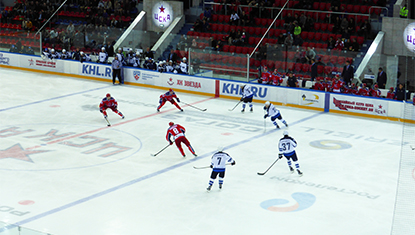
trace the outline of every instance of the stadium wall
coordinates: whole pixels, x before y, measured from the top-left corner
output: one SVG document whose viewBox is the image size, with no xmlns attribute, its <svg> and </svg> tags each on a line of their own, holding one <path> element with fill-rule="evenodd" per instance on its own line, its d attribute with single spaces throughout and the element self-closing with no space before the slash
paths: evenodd
<svg viewBox="0 0 415 235">
<path fill-rule="evenodd" d="M 268 85 L 255 84 L 251 83 L 254 94 L 254 102 L 262 103 L 268 100 L 278 105 L 349 115 L 371 118 L 399 121 L 403 121 L 403 116 L 404 103 L 399 101 L 389 100 L 381 98 L 362 97 L 343 94 L 328 93 L 306 89 L 280 87 Z M 166 73 L 161 73 L 138 68 L 126 67 L 123 70 L 125 84 L 144 87 L 161 89 L 172 88 L 178 91 L 183 92 L 200 95 L 211 96 L 239 100 L 241 96 L 240 87 L 246 82 L 240 82 L 228 80 L 204 77 Z M 0 55 L 0 67 L 11 68 L 27 71 L 45 73 L 80 78 L 105 82 L 112 82 L 112 76 L 111 65 L 86 62 L 82 63 L 77 61 L 63 60 L 45 60 L 38 56 L 34 56 L 3 52 Z M 415 122 L 412 120 L 404 120 L 407 122 Z"/>
</svg>

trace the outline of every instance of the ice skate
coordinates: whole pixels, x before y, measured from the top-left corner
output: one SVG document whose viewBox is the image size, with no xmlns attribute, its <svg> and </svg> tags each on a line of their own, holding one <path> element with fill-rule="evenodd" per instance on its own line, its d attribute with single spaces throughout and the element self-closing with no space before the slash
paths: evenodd
<svg viewBox="0 0 415 235">
<path fill-rule="evenodd" d="M 246 109 L 242 109 L 241 112 L 243 113 L 245 110 Z"/>
<path fill-rule="evenodd" d="M 192 154 L 195 156 L 193 157 L 197 157 L 197 154 L 196 153 Z"/>
<path fill-rule="evenodd" d="M 294 170 L 292 166 L 289 166 L 290 172 L 293 173 L 294 173 Z"/>
<path fill-rule="evenodd" d="M 219 189 L 222 189 L 222 184 L 219 184 Z"/>
<path fill-rule="evenodd" d="M 251 107 L 250 110 L 250 112 L 253 112 L 253 107 Z"/>
<path fill-rule="evenodd" d="M 278 129 L 280 128 L 279 125 L 275 125 L 277 130 Z"/>
<path fill-rule="evenodd" d="M 298 168 L 297 171 L 299 176 L 303 176 L 303 174 Z"/>
<path fill-rule="evenodd" d="M 211 189 L 212 185 L 209 185 L 206 190 L 209 192 Z"/>
<path fill-rule="evenodd" d="M 182 112 L 185 110 L 181 109 L 179 110 Z"/>
</svg>

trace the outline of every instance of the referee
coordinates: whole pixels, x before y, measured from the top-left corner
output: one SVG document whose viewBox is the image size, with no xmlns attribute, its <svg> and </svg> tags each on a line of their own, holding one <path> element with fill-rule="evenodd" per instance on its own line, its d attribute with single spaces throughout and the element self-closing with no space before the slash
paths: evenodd
<svg viewBox="0 0 415 235">
<path fill-rule="evenodd" d="M 116 55 L 112 63 L 112 79 L 114 86 L 115 84 L 115 79 L 117 76 L 119 83 L 119 85 L 124 84 L 124 81 L 121 75 L 121 71 L 122 65 L 120 61 L 118 59 Z"/>
</svg>

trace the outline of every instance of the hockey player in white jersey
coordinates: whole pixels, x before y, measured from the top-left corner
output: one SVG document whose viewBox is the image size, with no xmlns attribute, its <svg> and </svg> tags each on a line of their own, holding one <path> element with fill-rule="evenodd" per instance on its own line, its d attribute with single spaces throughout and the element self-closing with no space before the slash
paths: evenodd
<svg viewBox="0 0 415 235">
<path fill-rule="evenodd" d="M 247 84 L 241 86 L 241 90 L 242 96 L 240 100 L 243 101 L 241 113 L 245 111 L 246 104 L 249 104 L 250 110 L 252 112 L 253 112 L 253 108 L 252 101 L 254 94 L 252 91 L 252 89 L 251 85 Z"/>
<path fill-rule="evenodd" d="M 49 59 L 53 60 L 60 59 L 60 57 L 59 53 L 54 50 L 56 49 L 52 49 L 50 50 Z"/>
<path fill-rule="evenodd" d="M 285 130 L 283 133 L 283 138 L 280 139 L 279 144 L 279 156 L 280 160 L 284 155 L 286 157 L 287 161 L 287 163 L 292 174 L 294 171 L 294 167 L 293 169 L 292 165 L 293 163 L 298 173 L 301 177 L 304 174 L 300 171 L 300 167 L 298 162 L 298 158 L 296 154 L 295 148 L 297 147 L 297 143 L 293 138 L 289 136 L 288 131 Z"/>
<path fill-rule="evenodd" d="M 282 117 L 279 110 L 272 104 L 268 101 L 265 104 L 264 109 L 266 112 L 265 116 L 264 114 L 264 119 L 267 119 L 265 118 L 270 117 L 272 122 L 276 127 L 276 128 L 280 128 L 277 123 L 276 120 L 277 119 L 279 119 L 287 128 L 288 126 L 287 122 L 282 118 Z"/>
<path fill-rule="evenodd" d="M 188 66 L 186 57 L 185 56 L 182 60 L 182 62 L 180 64 L 180 73 L 184 74 L 188 74 Z"/>
<path fill-rule="evenodd" d="M 105 47 L 102 47 L 101 50 L 98 55 L 98 61 L 96 62 L 100 63 L 107 64 L 108 57 L 108 53 L 106 51 Z"/>
<path fill-rule="evenodd" d="M 141 56 L 139 52 L 136 52 L 132 62 L 133 62 L 132 65 L 134 67 L 142 68 L 141 67 Z"/>
<path fill-rule="evenodd" d="M 209 182 L 209 186 L 207 187 L 207 191 L 210 191 L 215 180 L 217 176 L 218 174 L 219 176 L 219 189 L 222 189 L 223 182 L 224 180 L 226 167 L 226 163 L 231 163 L 231 165 L 235 165 L 236 163 L 227 153 L 223 152 L 223 147 L 219 147 L 217 152 L 212 156 L 211 163 L 210 167 L 212 168 L 211 176 Z"/>
<path fill-rule="evenodd" d="M 73 58 L 72 57 L 71 53 L 66 51 L 66 49 L 63 49 L 61 55 L 61 59 L 65 60 L 69 59 Z"/>
</svg>

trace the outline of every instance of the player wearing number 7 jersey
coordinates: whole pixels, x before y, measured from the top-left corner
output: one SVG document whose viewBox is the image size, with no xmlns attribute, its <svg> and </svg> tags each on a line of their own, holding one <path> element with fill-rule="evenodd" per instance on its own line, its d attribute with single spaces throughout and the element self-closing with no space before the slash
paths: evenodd
<svg viewBox="0 0 415 235">
<path fill-rule="evenodd" d="M 231 163 L 231 165 L 235 165 L 236 163 L 227 153 L 223 152 L 223 148 L 219 146 L 218 151 L 212 157 L 211 165 L 210 166 L 212 169 L 211 177 L 209 183 L 207 190 L 210 191 L 215 179 L 216 179 L 217 175 L 219 175 L 219 188 L 221 189 L 223 184 L 223 180 L 225 176 L 226 164 L 227 163 Z"/>
<path fill-rule="evenodd" d="M 296 142 L 293 138 L 289 136 L 288 131 L 284 131 L 283 134 L 284 137 L 280 139 L 279 144 L 279 156 L 280 160 L 284 155 L 286 157 L 289 168 L 292 174 L 294 170 L 292 166 L 292 160 L 299 174 L 301 177 L 303 173 L 300 171 L 300 167 L 298 161 L 297 154 L 296 156 L 295 148 L 297 147 L 297 143 Z"/>
<path fill-rule="evenodd" d="M 185 136 L 185 131 L 186 131 L 184 127 L 178 124 L 174 124 L 173 122 L 169 122 L 169 126 L 170 126 L 167 131 L 166 138 L 168 142 L 172 145 L 174 140 L 179 150 L 183 157 L 185 157 L 185 155 L 183 149 L 181 145 L 182 142 L 187 146 L 190 151 L 195 157 L 197 156 L 190 143 Z M 172 142 L 171 137 L 173 137 L 173 141 Z"/>
</svg>

